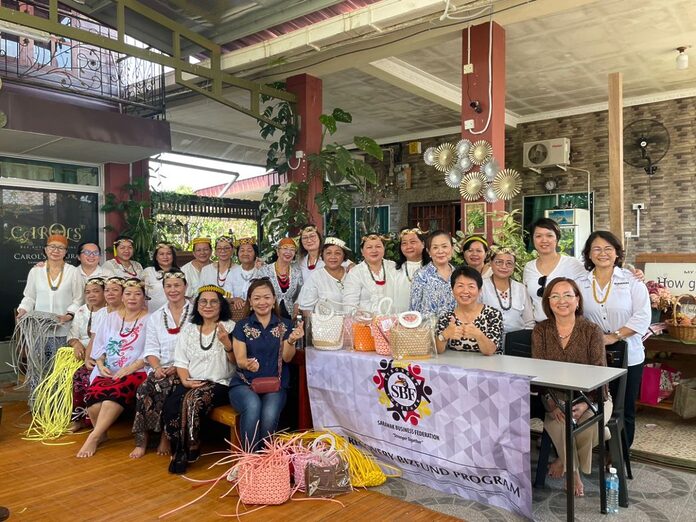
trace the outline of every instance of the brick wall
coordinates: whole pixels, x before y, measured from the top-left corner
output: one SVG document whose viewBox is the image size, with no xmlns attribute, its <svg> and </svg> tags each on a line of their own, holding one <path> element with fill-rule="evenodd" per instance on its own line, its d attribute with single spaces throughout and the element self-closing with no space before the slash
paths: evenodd
<svg viewBox="0 0 696 522">
<path fill-rule="evenodd" d="M 640 238 L 626 240 L 629 262 L 639 253 L 658 252 L 696 252 L 696 97 L 624 108 L 624 127 L 639 119 L 657 119 L 668 129 L 671 145 L 654 176 L 648 176 L 643 169 L 624 164 L 624 229 L 636 232 L 636 212 L 631 209 L 632 203 L 645 203 L 646 209 L 641 212 Z M 580 192 L 586 190 L 586 175 L 579 172 L 563 172 L 553 167 L 538 174 L 522 169 L 522 144 L 529 141 L 565 137 L 571 139 L 571 166 L 591 171 L 591 189 L 594 193 L 595 209 L 594 217 L 595 229 L 608 229 L 608 142 L 607 111 L 523 124 L 506 132 L 506 166 L 516 168 L 523 174 L 523 194 L 544 194 L 543 182 L 550 177 L 559 178 L 558 192 Z M 510 208 L 520 208 L 522 200 L 521 196 L 511 201 Z"/>
<path fill-rule="evenodd" d="M 625 230 L 636 231 L 636 214 L 631 208 L 632 203 L 645 203 L 646 209 L 641 212 L 641 238 L 627 240 L 628 260 L 633 261 L 637 253 L 658 252 L 696 252 L 696 97 L 624 108 L 624 126 L 638 119 L 656 119 L 664 124 L 670 135 L 671 145 L 656 174 L 648 176 L 643 169 L 624 164 L 624 182 Z M 559 181 L 557 192 L 585 192 L 587 184 L 586 174 L 579 172 L 563 172 L 556 168 L 546 169 L 540 175 L 522 168 L 522 147 L 524 142 L 553 138 L 568 137 L 571 141 L 571 165 L 591 172 L 591 189 L 594 193 L 595 210 L 594 215 L 595 229 L 608 229 L 608 142 L 607 111 L 523 124 L 506 132 L 506 166 L 518 169 L 523 177 L 523 195 L 544 194 L 544 180 L 556 177 Z M 424 164 L 422 154 L 408 155 L 407 143 L 403 143 L 403 157 L 399 163 L 409 163 L 412 168 L 413 182 L 411 190 L 400 189 L 395 197 L 384 198 L 380 204 L 390 205 L 391 229 L 396 232 L 407 220 L 409 202 L 436 202 L 458 199 L 458 191 L 447 187 L 443 180 L 444 176 Z M 459 138 L 458 134 L 421 140 L 423 150 L 447 141 L 456 142 Z M 521 208 L 522 199 L 522 194 L 508 203 L 508 209 Z"/>
</svg>

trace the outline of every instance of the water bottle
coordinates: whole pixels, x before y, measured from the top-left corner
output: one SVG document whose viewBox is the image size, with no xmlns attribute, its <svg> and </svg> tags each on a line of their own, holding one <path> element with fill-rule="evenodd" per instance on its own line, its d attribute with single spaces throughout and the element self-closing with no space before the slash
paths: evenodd
<svg viewBox="0 0 696 522">
<path fill-rule="evenodd" d="M 607 513 L 608 514 L 618 514 L 619 509 L 619 481 L 616 468 L 610 466 L 609 472 L 609 476 L 606 480 Z"/>
<path fill-rule="evenodd" d="M 303 350 L 305 347 L 305 342 L 304 337 L 303 335 L 295 344 L 295 348 L 298 350 Z M 295 328 L 300 325 L 303 321 L 303 317 L 301 313 L 298 313 L 294 324 L 294 328 Z"/>
</svg>

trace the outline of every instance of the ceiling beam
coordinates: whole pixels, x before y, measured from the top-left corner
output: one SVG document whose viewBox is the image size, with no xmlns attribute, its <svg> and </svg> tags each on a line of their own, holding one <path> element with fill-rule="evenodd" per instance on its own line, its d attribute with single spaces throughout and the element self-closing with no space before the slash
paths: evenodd
<svg viewBox="0 0 696 522">
<path fill-rule="evenodd" d="M 392 57 L 375 61 L 363 66 L 359 66 L 358 69 L 368 74 L 405 91 L 416 95 L 461 114 L 462 108 L 462 92 L 461 88 L 450 83 L 415 66 L 397 58 Z M 511 111 L 506 111 L 505 124 L 510 127 L 516 127 L 519 116 Z"/>
<path fill-rule="evenodd" d="M 257 150 L 267 151 L 269 146 L 267 141 L 260 139 L 255 139 L 242 136 L 236 134 L 198 126 L 176 122 L 176 117 L 174 114 L 173 118 L 168 119 L 172 133 L 174 132 L 200 138 L 210 139 L 230 144 L 236 144 Z"/>
</svg>

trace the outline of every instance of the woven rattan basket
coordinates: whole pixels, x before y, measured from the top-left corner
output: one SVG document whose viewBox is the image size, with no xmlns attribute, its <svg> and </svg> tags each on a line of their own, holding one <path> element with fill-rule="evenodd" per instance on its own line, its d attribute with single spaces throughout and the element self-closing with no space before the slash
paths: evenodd
<svg viewBox="0 0 696 522">
<path fill-rule="evenodd" d="M 672 317 L 667 324 L 669 335 L 674 338 L 687 341 L 696 341 L 696 324 L 692 324 L 696 321 L 696 296 L 689 294 L 684 294 L 677 297 L 673 303 L 673 312 Z M 679 317 L 686 317 L 693 323 L 689 325 L 678 324 Z"/>
</svg>

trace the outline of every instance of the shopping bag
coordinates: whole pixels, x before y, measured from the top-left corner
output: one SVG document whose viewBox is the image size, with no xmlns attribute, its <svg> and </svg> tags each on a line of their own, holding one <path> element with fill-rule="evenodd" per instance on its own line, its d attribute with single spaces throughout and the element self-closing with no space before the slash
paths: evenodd
<svg viewBox="0 0 696 522">
<path fill-rule="evenodd" d="M 374 316 L 370 325 L 371 331 L 374 341 L 376 353 L 380 355 L 391 356 L 390 337 L 390 331 L 397 320 L 397 315 L 390 315 L 393 302 L 391 298 L 385 297 L 380 300 L 376 307 L 376 315 Z"/>
<path fill-rule="evenodd" d="M 684 419 L 688 419 L 696 417 L 696 378 L 692 378 L 681 380 L 675 387 L 675 395 L 672 410 Z"/>
<path fill-rule="evenodd" d="M 334 308 L 329 303 L 320 301 L 316 306 L 311 318 L 312 345 L 319 350 L 339 350 L 343 348 L 344 317 L 336 313 Z"/>
<path fill-rule="evenodd" d="M 652 363 L 644 365 L 643 372 L 641 383 L 640 401 L 647 404 L 655 405 L 671 396 L 674 390 L 675 384 L 680 380 L 681 374 L 675 369 L 660 363 Z"/>
<path fill-rule="evenodd" d="M 433 330 L 434 326 L 431 317 L 422 317 L 420 313 L 416 311 L 410 311 L 399 314 L 398 321 L 392 328 L 390 337 L 392 354 L 395 359 L 422 359 L 432 357 L 434 345 Z"/>
</svg>

